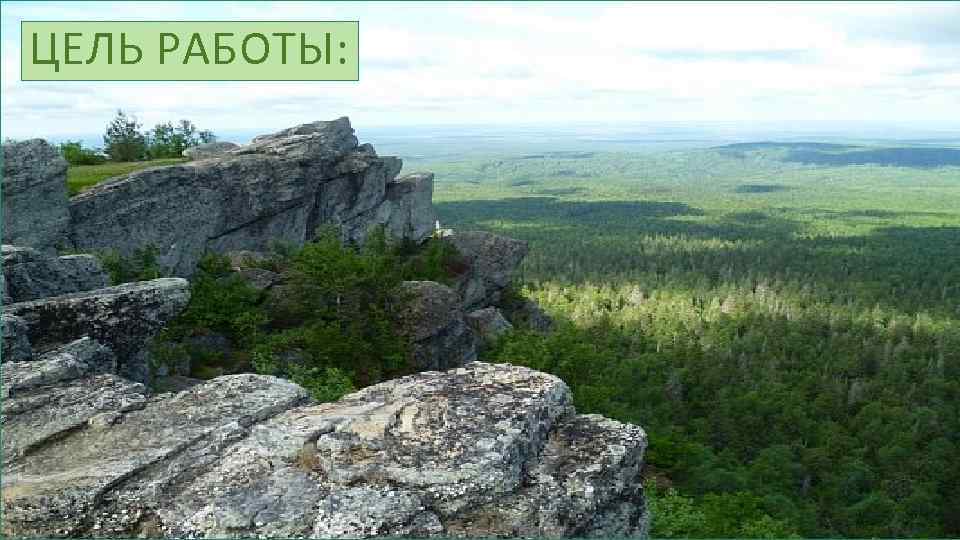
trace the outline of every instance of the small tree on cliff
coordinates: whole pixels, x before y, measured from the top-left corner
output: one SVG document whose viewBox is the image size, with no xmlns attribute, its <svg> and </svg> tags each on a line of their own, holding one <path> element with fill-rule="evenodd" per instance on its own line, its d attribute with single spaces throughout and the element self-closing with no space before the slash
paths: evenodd
<svg viewBox="0 0 960 540">
<path fill-rule="evenodd" d="M 140 132 L 141 123 L 134 117 L 126 115 L 122 110 L 118 110 L 117 115 L 108 125 L 104 137 L 104 151 L 113 161 L 136 161 L 144 158 L 146 153 L 146 145 L 144 137 Z"/>
</svg>

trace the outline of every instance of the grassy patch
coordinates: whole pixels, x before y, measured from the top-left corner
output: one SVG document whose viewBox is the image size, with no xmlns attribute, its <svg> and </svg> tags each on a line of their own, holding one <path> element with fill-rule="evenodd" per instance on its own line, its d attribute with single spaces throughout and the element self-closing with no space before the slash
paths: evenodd
<svg viewBox="0 0 960 540">
<path fill-rule="evenodd" d="M 89 165 L 69 166 L 67 173 L 67 182 L 69 195 L 73 196 L 110 178 L 125 175 L 145 168 L 169 165 L 185 162 L 185 158 L 170 158 L 136 162 L 112 162 L 96 165 Z"/>
</svg>

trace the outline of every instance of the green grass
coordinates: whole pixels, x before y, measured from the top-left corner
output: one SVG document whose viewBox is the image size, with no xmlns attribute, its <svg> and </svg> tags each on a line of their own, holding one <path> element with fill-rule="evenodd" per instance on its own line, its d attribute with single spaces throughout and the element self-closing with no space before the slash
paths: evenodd
<svg viewBox="0 0 960 540">
<path fill-rule="evenodd" d="M 67 182 L 69 195 L 73 196 L 110 178 L 124 175 L 147 168 L 181 163 L 188 160 L 181 158 L 168 158 L 137 162 L 110 162 L 98 165 L 91 165 L 69 166 L 67 173 Z"/>
</svg>

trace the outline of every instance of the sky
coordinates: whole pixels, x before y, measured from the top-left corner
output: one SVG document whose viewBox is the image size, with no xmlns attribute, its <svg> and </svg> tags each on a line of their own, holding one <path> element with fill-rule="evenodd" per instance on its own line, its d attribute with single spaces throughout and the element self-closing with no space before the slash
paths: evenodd
<svg viewBox="0 0 960 540">
<path fill-rule="evenodd" d="M 22 138 L 99 133 L 119 108 L 135 115 L 147 126 L 185 117 L 209 129 L 267 131 L 314 120 L 350 116 L 354 125 L 385 126 L 465 124 L 485 125 L 676 122 L 749 122 L 786 126 L 807 122 L 841 122 L 957 128 L 960 123 L 960 2 L 918 3 L 510 3 L 172 2 L 153 3 L 3 2 L 0 25 L 2 52 L 2 137 Z M 360 20 L 360 82 L 149 82 L 23 82 L 19 80 L 19 25 L 21 20 Z"/>
</svg>

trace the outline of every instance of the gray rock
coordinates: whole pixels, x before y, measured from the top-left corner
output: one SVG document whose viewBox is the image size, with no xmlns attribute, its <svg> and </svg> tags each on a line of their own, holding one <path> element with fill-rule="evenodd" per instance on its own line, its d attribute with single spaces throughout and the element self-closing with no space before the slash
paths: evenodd
<svg viewBox="0 0 960 540">
<path fill-rule="evenodd" d="M 69 219 L 67 208 L 66 163 L 57 149 L 41 139 L 3 144 L 2 204 L 3 216 L 2 243 L 24 245 L 52 253 L 55 249 L 66 244 Z"/>
<path fill-rule="evenodd" d="M 290 408 L 308 402 L 306 391 L 294 384 L 271 377 L 247 375 L 221 377 L 177 394 L 166 394 L 150 400 L 143 395 L 143 385 L 131 385 L 111 374 L 77 380 L 73 385 L 50 385 L 32 397 L 46 399 L 49 405 L 15 414 L 7 413 L 4 442 L 12 441 L 16 451 L 5 465 L 3 477 L 4 507 L 3 534 L 10 536 L 134 536 L 151 532 L 152 511 L 218 460 L 221 451 L 247 435 L 250 427 Z M 85 424 L 93 429 L 76 429 Z"/>
<path fill-rule="evenodd" d="M 179 393 L 145 397 L 142 385 L 130 385 L 112 375 L 88 375 L 80 363 L 66 363 L 41 386 L 23 385 L 10 391 L 5 377 L 5 443 L 12 445 L 3 469 L 4 534 L 10 536 L 137 537 L 315 537 L 332 538 L 456 536 L 640 536 L 646 533 L 647 516 L 640 481 L 646 438 L 641 428 L 573 411 L 569 389 L 558 378 L 521 367 L 475 363 L 446 372 L 425 372 L 372 386 L 333 403 L 309 405 L 305 390 L 273 377 L 250 375 L 222 376 Z"/>
<path fill-rule="evenodd" d="M 402 168 L 402 161 L 393 157 L 378 157 L 370 145 L 363 145 L 358 150 L 345 155 L 335 168 L 336 178 L 324 184 L 321 195 L 318 199 L 315 215 L 321 219 L 320 223 L 331 223 L 340 227 L 343 240 L 361 242 L 371 227 L 384 224 L 370 219 L 371 213 L 385 201 L 387 187 Z"/>
<path fill-rule="evenodd" d="M 185 307 L 189 299 L 189 282 L 179 278 L 164 278 L 150 281 L 134 283 L 79 293 L 12 304 L 4 307 L 4 314 L 20 317 L 28 326 L 28 338 L 34 349 L 43 352 L 88 335 L 108 347 L 117 357 L 119 373 L 139 382 L 149 382 L 149 366 L 145 354 L 146 344 L 162 327 Z"/>
<path fill-rule="evenodd" d="M 354 488 L 347 488 L 334 491 L 320 502 L 312 534 L 313 538 L 366 538 L 379 536 L 390 537 L 399 537 L 404 536 L 421 537 L 436 536 L 444 531 L 438 515 L 426 508 L 426 501 L 414 492 L 386 487 L 374 488 L 365 486 Z"/>
<path fill-rule="evenodd" d="M 199 160 L 222 155 L 239 147 L 238 145 L 230 142 L 220 141 L 202 144 L 185 149 L 182 153 L 183 156 L 192 160 Z"/>
<path fill-rule="evenodd" d="M 72 380 L 91 374 L 112 373 L 115 369 L 115 357 L 109 349 L 89 338 L 82 338 L 55 350 L 24 362 L 7 362 L 2 371 L 3 395 L 5 399 L 18 394 L 27 389 Z"/>
<path fill-rule="evenodd" d="M 418 370 L 441 370 L 459 366 L 476 359 L 476 340 L 473 332 L 465 322 L 458 295 L 450 288 L 438 283 L 429 281 L 408 281 L 402 283 L 398 298 L 401 307 L 396 314 L 401 333 L 412 342 L 414 362 Z"/>
<path fill-rule="evenodd" d="M 287 411 L 253 428 L 249 437 L 226 450 L 219 462 L 156 512 L 165 535 L 179 537 L 267 536 L 336 538 L 454 536 L 574 536 L 614 530 L 624 537 L 645 534 L 646 514 L 639 477 L 646 440 L 642 429 L 593 416 L 576 416 L 571 408 L 569 389 L 557 378 L 514 366 L 473 363 L 447 372 L 427 372 L 376 385 L 332 403 Z"/>
<path fill-rule="evenodd" d="M 0 317 L 0 321 L 2 321 L 2 335 L 3 341 L 0 353 L 0 362 L 19 362 L 29 360 L 32 356 L 32 347 L 28 338 L 29 330 L 25 321 L 21 318 L 3 313 Z"/>
<path fill-rule="evenodd" d="M 475 231 L 457 231 L 444 239 L 455 247 L 463 257 L 469 268 L 466 272 L 457 277 L 455 288 L 463 300 L 465 310 L 471 310 L 497 304 L 504 289 L 511 284 L 515 273 L 528 250 L 527 244 L 521 241 L 487 232 Z"/>
<path fill-rule="evenodd" d="M 28 452 L 43 444 L 83 425 L 92 417 L 105 411 L 130 410 L 140 407 L 145 402 L 144 387 L 105 373 L 112 368 L 113 356 L 109 350 L 89 338 L 83 338 L 29 361 L 8 363 L 3 367 L 2 386 L 4 425 L 4 463 L 9 464 L 21 458 Z"/>
<path fill-rule="evenodd" d="M 2 245 L 3 273 L 11 302 L 18 302 L 107 287 L 109 283 L 109 276 L 103 269 L 99 261 L 93 255 L 73 255 L 54 257 L 30 248 Z"/>
<path fill-rule="evenodd" d="M 594 415 L 579 415 L 566 418 L 559 422 L 539 457 L 539 461 L 527 474 L 527 482 L 516 492 L 493 503 L 463 513 L 447 524 L 447 533 L 454 536 L 587 537 L 621 538 L 646 535 L 649 521 L 640 481 L 646 437 L 642 429 Z"/>
<path fill-rule="evenodd" d="M 348 225 L 348 239 L 360 241 L 368 231 L 371 224 L 384 226 L 390 236 L 394 238 L 411 238 L 419 240 L 428 238 L 433 234 L 437 215 L 432 205 L 433 183 L 434 175 L 430 173 L 414 173 L 399 177 L 395 180 L 386 184 L 385 199 L 370 215 L 363 215 Z"/>
<path fill-rule="evenodd" d="M 288 128 L 272 134 L 257 136 L 247 145 L 234 150 L 234 154 L 256 154 L 275 155 L 302 160 L 332 160 L 357 147 L 358 143 L 348 117 L 342 117 L 332 121 L 317 121 Z"/>
<path fill-rule="evenodd" d="M 166 271 L 179 276 L 191 276 L 203 252 L 266 251 L 276 242 L 299 246 L 312 238 L 318 226 L 328 223 L 339 227 L 345 240 L 361 241 L 374 225 L 386 225 L 392 231 L 412 231 L 412 240 L 420 241 L 430 232 L 419 223 L 432 214 L 432 181 L 393 181 L 402 166 L 398 158 L 377 156 L 370 145 L 359 146 L 347 119 L 306 124 L 254 139 L 252 143 L 210 158 L 183 164 L 143 170 L 99 185 L 73 198 L 70 203 L 71 238 L 75 247 L 84 251 L 115 250 L 127 257 L 138 248 L 153 246 L 159 251 L 158 262 Z"/>
<path fill-rule="evenodd" d="M 513 326 L 503 315 L 500 310 L 494 307 L 488 307 L 481 309 L 472 311 L 466 315 L 466 322 L 483 341 L 488 344 L 494 343 L 504 334 L 512 330 Z"/>
</svg>

